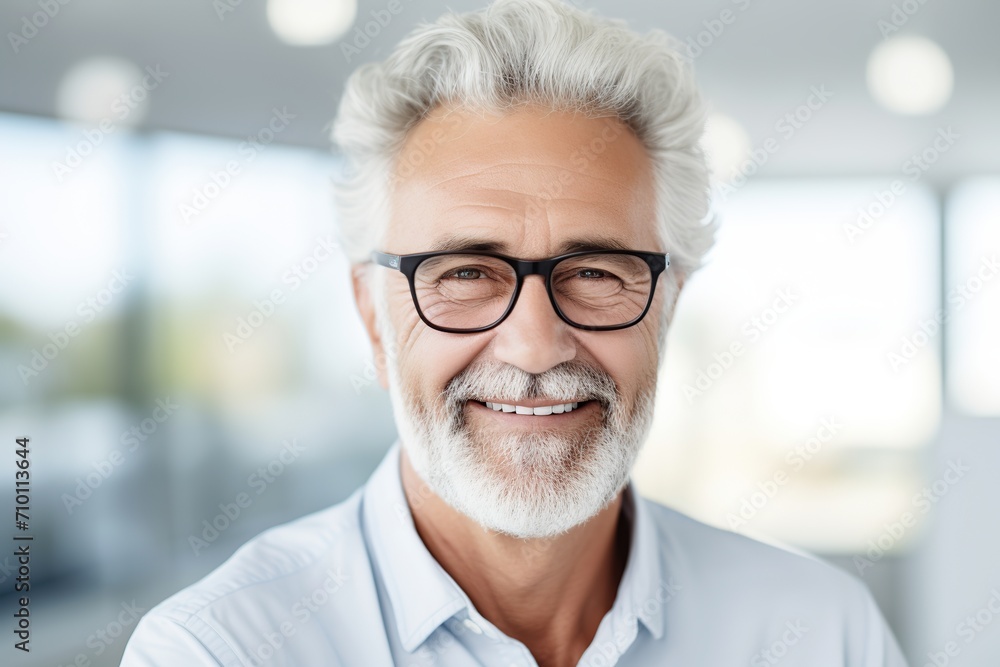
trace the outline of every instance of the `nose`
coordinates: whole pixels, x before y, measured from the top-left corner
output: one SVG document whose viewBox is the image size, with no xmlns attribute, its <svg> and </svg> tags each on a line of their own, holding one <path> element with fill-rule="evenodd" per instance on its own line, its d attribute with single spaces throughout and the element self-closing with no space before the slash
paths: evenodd
<svg viewBox="0 0 1000 667">
<path fill-rule="evenodd" d="M 576 354 L 576 346 L 571 327 L 559 318 L 549 298 L 543 278 L 539 276 L 526 276 L 513 310 L 497 328 L 494 343 L 494 355 L 498 360 L 514 365 L 528 373 L 539 374 L 559 364 L 574 358 Z"/>
</svg>

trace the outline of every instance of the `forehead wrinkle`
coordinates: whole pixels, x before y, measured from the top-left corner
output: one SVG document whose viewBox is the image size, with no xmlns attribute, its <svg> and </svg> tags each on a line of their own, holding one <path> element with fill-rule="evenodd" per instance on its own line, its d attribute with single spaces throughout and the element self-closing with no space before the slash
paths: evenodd
<svg viewBox="0 0 1000 667">
<path fill-rule="evenodd" d="M 514 208 L 497 204 L 474 202 L 466 202 L 464 203 L 456 203 L 443 210 L 442 213 L 447 213 L 464 208 L 475 208 L 498 209 L 502 211 L 516 211 Z"/>
<path fill-rule="evenodd" d="M 605 207 L 601 201 L 590 201 L 575 199 L 548 201 L 549 206 L 542 217 L 525 217 L 523 206 L 516 207 L 476 202 L 465 202 L 455 203 L 440 211 L 439 215 L 463 216 L 463 209 L 473 209 L 467 214 L 471 217 L 481 214 L 484 218 L 467 222 L 461 226 L 492 227 L 502 223 L 504 235 L 517 234 L 530 231 L 534 234 L 539 234 L 544 228 L 550 236 L 557 229 L 568 225 L 574 228 L 583 223 L 599 226 L 609 218 L 628 218 L 632 216 L 610 207 Z M 579 206 L 563 206 L 569 204 L 578 204 Z M 488 209 L 483 212 L 476 209 Z M 456 223 L 463 223 L 460 219 Z"/>
<path fill-rule="evenodd" d="M 615 188 L 617 194 L 629 191 L 629 187 L 620 180 L 588 172 L 589 162 L 583 170 L 570 167 L 564 164 L 541 163 L 528 160 L 520 162 L 498 162 L 480 166 L 473 171 L 452 170 L 452 173 L 444 174 L 440 180 L 423 184 L 427 188 L 438 188 L 442 185 L 451 182 L 490 177 L 507 176 L 503 181 L 510 184 L 519 176 L 533 184 L 537 182 L 537 174 L 525 175 L 523 169 L 528 167 L 560 172 L 567 172 L 574 178 L 581 177 L 609 184 Z M 418 171 L 408 178 L 414 185 L 427 180 L 431 175 L 424 175 Z M 553 187 L 560 183 L 558 176 L 554 176 L 548 184 Z M 519 168 L 499 173 L 493 173 L 504 167 L 514 167 Z M 431 164 L 428 169 L 433 174 L 441 164 Z M 460 155 L 448 163 L 467 159 L 466 155 Z M 464 173 L 454 173 L 460 171 Z"/>
<path fill-rule="evenodd" d="M 476 205 L 506 208 L 513 211 L 523 209 L 525 201 L 541 202 L 545 208 L 566 204 L 578 204 L 586 207 L 607 209 L 606 214 L 623 215 L 632 205 L 633 198 L 636 193 L 634 189 L 607 179 L 602 179 L 617 186 L 615 192 L 606 192 L 589 199 L 573 196 L 565 190 L 557 193 L 548 192 L 544 187 L 531 190 L 524 188 L 517 188 L 515 183 L 506 184 L 506 187 L 493 187 L 470 184 L 466 184 L 452 190 L 442 184 L 458 180 L 464 180 L 468 177 L 448 178 L 428 187 L 423 192 L 430 198 L 452 199 L 462 201 L 451 206 L 447 210 L 463 205 Z M 509 200 L 517 198 L 517 203 L 507 205 L 491 202 L 481 202 L 474 200 L 479 196 L 489 194 L 497 195 L 497 199 Z"/>
</svg>

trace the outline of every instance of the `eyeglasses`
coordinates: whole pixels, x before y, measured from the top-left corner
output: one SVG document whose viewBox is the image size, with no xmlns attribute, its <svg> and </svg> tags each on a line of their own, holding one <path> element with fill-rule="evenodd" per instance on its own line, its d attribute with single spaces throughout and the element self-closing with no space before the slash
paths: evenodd
<svg viewBox="0 0 1000 667">
<path fill-rule="evenodd" d="M 524 260 L 491 253 L 459 251 L 445 251 L 398 255 L 375 251 L 371 255 L 372 261 L 382 266 L 398 270 L 407 277 L 415 307 L 422 321 L 435 330 L 451 333 L 473 333 L 485 331 L 497 326 L 510 314 L 518 298 L 525 275 L 543 276 L 551 303 L 560 318 L 572 327 L 592 331 L 617 330 L 635 325 L 645 316 L 651 304 L 658 276 L 669 266 L 669 254 L 626 250 L 594 250 L 575 252 L 541 260 Z"/>
</svg>

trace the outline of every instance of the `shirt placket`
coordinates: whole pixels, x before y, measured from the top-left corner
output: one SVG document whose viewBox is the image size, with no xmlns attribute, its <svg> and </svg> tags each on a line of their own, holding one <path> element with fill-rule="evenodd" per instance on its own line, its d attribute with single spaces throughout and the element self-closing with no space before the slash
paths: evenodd
<svg viewBox="0 0 1000 667">
<path fill-rule="evenodd" d="M 449 628 L 483 667 L 537 667 L 536 661 L 523 644 L 506 636 L 491 623 L 477 614 L 471 616 L 464 614 L 449 621 Z"/>
</svg>

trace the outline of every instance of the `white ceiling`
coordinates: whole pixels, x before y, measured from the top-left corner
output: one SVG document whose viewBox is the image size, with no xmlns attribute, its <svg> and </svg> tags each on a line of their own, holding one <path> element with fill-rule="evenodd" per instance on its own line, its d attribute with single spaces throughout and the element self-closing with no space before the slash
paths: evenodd
<svg viewBox="0 0 1000 667">
<path fill-rule="evenodd" d="M 714 107 L 741 121 L 755 144 L 775 135 L 774 123 L 805 100 L 811 86 L 825 85 L 835 95 L 810 123 L 786 141 L 765 167 L 770 175 L 881 175 L 898 173 L 904 160 L 932 143 L 937 128 L 951 125 L 960 140 L 926 175 L 926 182 L 943 186 L 964 175 L 1000 171 L 1000 41 L 995 34 L 1000 21 L 999 0 L 907 0 L 920 8 L 898 34 L 921 34 L 938 42 L 950 56 L 955 70 L 955 90 L 949 105 L 931 117 L 899 117 L 879 108 L 867 94 L 864 78 L 867 55 L 882 38 L 877 22 L 904 0 L 720 0 L 654 3 L 637 0 L 579 0 L 578 4 L 605 15 L 627 19 L 634 29 L 661 28 L 683 39 L 695 35 L 727 8 L 737 17 L 696 62 L 699 79 Z M 127 58 L 139 66 L 158 65 L 170 75 L 154 92 L 144 127 L 239 137 L 255 132 L 270 118 L 272 107 L 285 107 L 299 115 L 279 140 L 298 145 L 328 148 L 327 128 L 346 77 L 361 62 L 381 59 L 415 23 L 432 20 L 448 9 L 468 12 L 484 5 L 470 0 L 400 0 L 403 10 L 354 62 L 348 63 L 339 46 L 297 48 L 282 44 L 267 26 L 263 0 L 243 0 L 220 20 L 210 0 L 75 0 L 68 3 L 15 55 L 7 43 L 0 50 L 0 110 L 53 116 L 59 78 L 74 63 L 89 56 L 109 55 Z M 17 0 L 0 4 L 3 33 L 20 30 L 22 17 L 38 11 L 36 0 Z M 359 21 L 387 5 L 388 0 L 360 0 Z"/>
</svg>

